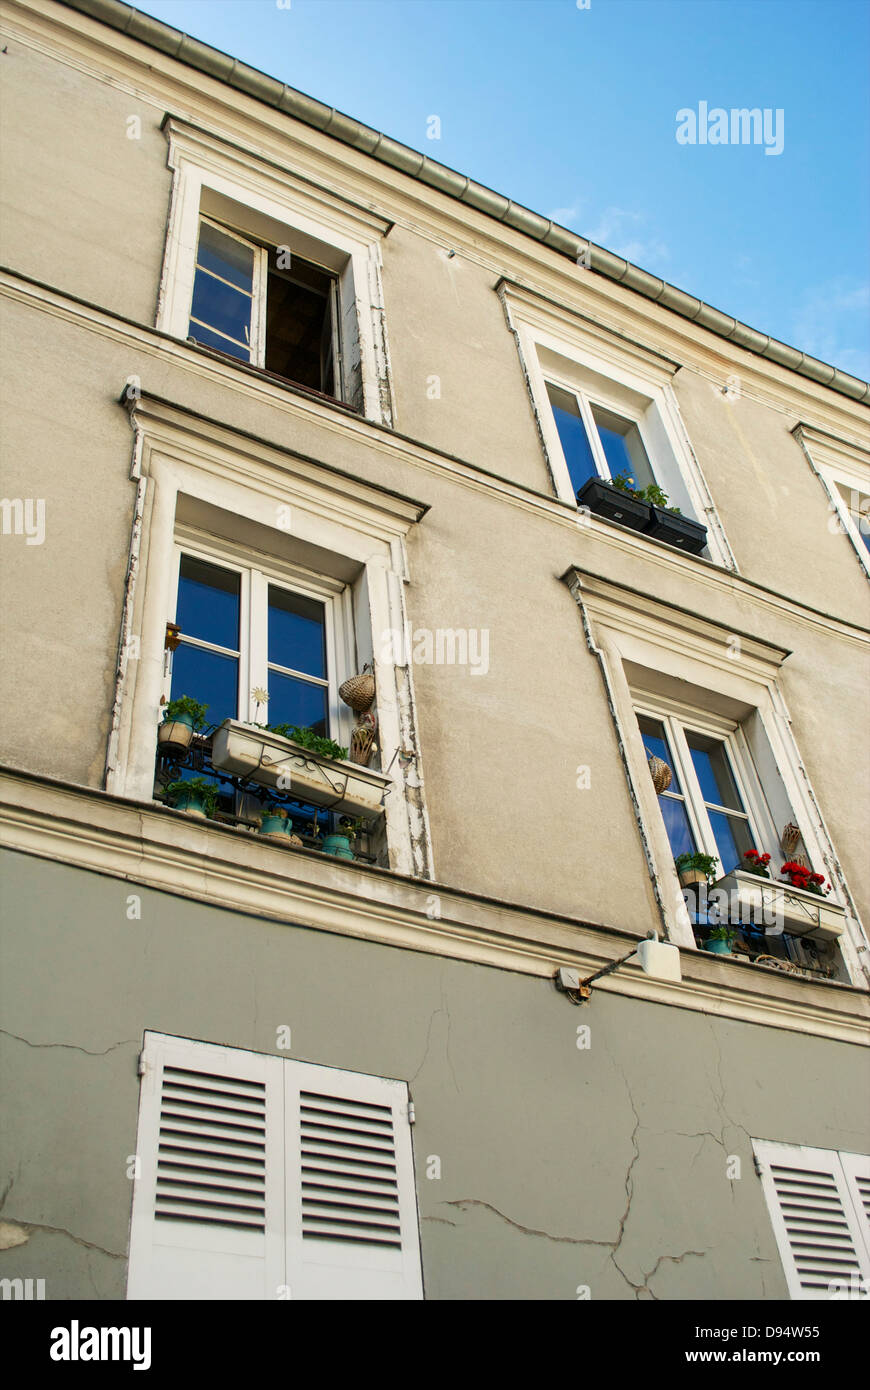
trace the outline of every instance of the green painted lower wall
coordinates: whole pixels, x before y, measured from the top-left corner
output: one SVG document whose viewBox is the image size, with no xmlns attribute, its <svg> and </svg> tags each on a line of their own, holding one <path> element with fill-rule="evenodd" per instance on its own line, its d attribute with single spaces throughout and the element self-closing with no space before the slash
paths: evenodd
<svg viewBox="0 0 870 1390">
<path fill-rule="evenodd" d="M 788 1293 L 751 1152 L 750 1137 L 864 1152 L 870 1148 L 865 1112 L 867 1057 L 864 1049 L 597 992 L 583 1009 L 573 1007 L 550 985 L 533 978 L 235 914 L 21 854 L 3 855 L 1 1086 L 5 1116 L 0 1146 L 0 1277 L 44 1279 L 46 1298 L 124 1298 L 131 1187 L 126 1168 L 135 1148 L 139 1084 L 136 1062 L 145 1028 L 275 1054 L 279 1027 L 291 1028 L 293 1058 L 408 1080 L 416 1108 L 414 1139 L 426 1293 L 431 1299 L 576 1299 L 583 1285 L 594 1299 L 779 1299 Z M 730 1155 L 741 1159 L 739 1180 L 725 1175 Z M 588 1047 L 578 1047 L 578 1027 L 589 1027 Z"/>
</svg>

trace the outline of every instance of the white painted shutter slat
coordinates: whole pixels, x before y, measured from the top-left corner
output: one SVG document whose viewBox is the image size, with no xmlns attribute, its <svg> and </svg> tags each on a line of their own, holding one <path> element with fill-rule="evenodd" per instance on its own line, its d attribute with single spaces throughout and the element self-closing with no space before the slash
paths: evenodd
<svg viewBox="0 0 870 1390">
<path fill-rule="evenodd" d="M 406 1083 L 289 1060 L 286 1064 L 285 1112 L 288 1130 L 287 1166 L 288 1278 L 294 1299 L 344 1300 L 417 1299 L 423 1298 L 418 1221 Z"/>
<path fill-rule="evenodd" d="M 826 1299 L 870 1276 L 870 1258 L 841 1157 L 836 1151 L 752 1140 L 761 1171 L 762 1183 L 791 1297 L 800 1300 Z"/>
<path fill-rule="evenodd" d="M 283 1082 L 282 1059 L 146 1032 L 137 1152 L 142 1170 L 135 1183 L 131 1228 L 128 1299 L 273 1299 L 285 1281 L 284 1257 Z"/>
</svg>

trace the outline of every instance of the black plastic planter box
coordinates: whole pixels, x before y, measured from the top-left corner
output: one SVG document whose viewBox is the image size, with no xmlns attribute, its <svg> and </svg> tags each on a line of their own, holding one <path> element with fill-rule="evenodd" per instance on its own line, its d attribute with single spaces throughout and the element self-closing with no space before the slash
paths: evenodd
<svg viewBox="0 0 870 1390">
<path fill-rule="evenodd" d="M 699 553 L 706 545 L 707 528 L 698 522 L 663 508 L 651 504 L 649 508 L 651 515 L 647 530 L 647 534 L 663 542 L 694 554 Z"/>
<path fill-rule="evenodd" d="M 650 523 L 650 505 L 641 499 L 637 499 L 600 479 L 592 478 L 577 493 L 578 504 L 587 507 L 594 513 L 637 531 L 646 531 Z"/>
</svg>

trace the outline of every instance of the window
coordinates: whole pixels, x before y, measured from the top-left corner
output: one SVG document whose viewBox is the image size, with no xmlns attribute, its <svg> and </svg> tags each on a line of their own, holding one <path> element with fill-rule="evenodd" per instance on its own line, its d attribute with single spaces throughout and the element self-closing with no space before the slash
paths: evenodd
<svg viewBox="0 0 870 1390">
<path fill-rule="evenodd" d="M 679 364 L 595 320 L 581 311 L 505 279 L 497 287 L 509 327 L 514 334 L 555 493 L 560 500 L 576 506 L 578 492 L 585 488 L 582 504 L 593 526 L 602 518 L 619 523 L 620 531 L 610 535 L 617 544 L 635 546 L 641 534 L 687 553 L 699 554 L 731 569 L 737 568 L 698 460 L 692 448 L 681 416 L 673 383 Z M 649 499 L 630 498 L 603 485 L 619 477 L 632 478 L 634 490 L 658 489 Z"/>
<path fill-rule="evenodd" d="M 719 861 L 716 871 L 717 879 L 741 866 L 746 849 L 758 848 L 760 853 L 765 847 L 763 837 L 751 824 L 735 774 L 735 762 L 744 761 L 744 775 L 751 775 L 751 769 L 733 737 L 730 742 L 690 728 L 671 715 L 661 719 L 639 713 L 638 721 L 647 755 L 659 757 L 670 767 L 672 775 L 671 786 L 658 796 L 673 856 L 697 851 L 714 855 Z"/>
<path fill-rule="evenodd" d="M 870 1298 L 870 1156 L 754 1140 L 753 1148 L 791 1299 Z"/>
<path fill-rule="evenodd" d="M 837 487 L 845 505 L 846 511 L 854 529 L 854 534 L 867 551 L 870 552 L 870 496 L 844 484 L 838 482 Z"/>
<path fill-rule="evenodd" d="M 851 439 L 840 438 L 800 422 L 792 432 L 821 483 L 827 497 L 828 509 L 828 531 L 832 534 L 845 534 L 865 572 L 870 576 L 870 453 L 865 446 Z"/>
<path fill-rule="evenodd" d="M 403 1082 L 149 1032 L 143 1050 L 137 1151 L 142 1167 L 134 1183 L 127 1298 L 238 1300 L 422 1299 L 422 1278 L 407 1084 Z"/>
<path fill-rule="evenodd" d="M 548 381 L 547 391 L 572 484 L 576 493 L 591 478 L 600 477 L 606 480 L 622 475 L 632 478 L 636 487 L 642 489 L 656 482 L 638 424 L 574 391 L 566 390 Z"/>
<path fill-rule="evenodd" d="M 333 396 L 340 394 L 340 370 L 338 356 L 337 276 L 294 255 L 287 247 L 262 246 L 204 217 L 200 222 L 188 335 L 194 340 L 227 353 L 305 387 Z"/>
<path fill-rule="evenodd" d="M 342 587 L 310 575 L 304 587 L 293 587 L 256 567 L 224 564 L 188 543 L 178 547 L 177 601 L 173 620 L 180 629 L 180 643 L 172 655 L 165 694 L 170 699 L 186 693 L 208 706 L 208 723 L 216 724 L 227 718 L 250 720 L 258 713 L 253 689 L 268 691 L 268 710 L 259 710 L 259 722 L 311 727 L 316 734 L 328 737 L 339 716 L 337 697 L 336 607 Z"/>
<path fill-rule="evenodd" d="M 393 224 L 370 209 L 291 167 L 172 116 L 164 120 L 173 184 L 156 324 L 159 330 L 181 340 L 192 340 L 262 370 L 259 375 L 237 373 L 231 361 L 213 359 L 209 371 L 234 371 L 238 388 L 275 397 L 285 381 L 322 394 L 387 427 L 394 422 L 382 279 L 381 243 Z"/>
</svg>

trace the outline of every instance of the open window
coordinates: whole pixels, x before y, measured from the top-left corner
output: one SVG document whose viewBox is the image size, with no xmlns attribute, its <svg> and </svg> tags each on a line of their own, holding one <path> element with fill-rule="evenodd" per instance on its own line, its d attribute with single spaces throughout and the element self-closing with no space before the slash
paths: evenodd
<svg viewBox="0 0 870 1390">
<path fill-rule="evenodd" d="M 249 390 L 258 391 L 286 382 L 342 404 L 381 424 L 393 425 L 393 409 L 381 280 L 381 241 L 392 225 L 368 209 L 304 176 L 172 116 L 164 121 L 174 179 L 157 317 L 157 329 L 201 346 L 257 370 L 259 377 L 246 374 Z"/>
<path fill-rule="evenodd" d="M 204 217 L 200 222 L 189 328 L 189 338 L 262 368 L 284 379 L 332 397 L 341 396 L 341 370 L 337 274 L 294 255 L 288 247 L 260 245 Z"/>
</svg>

